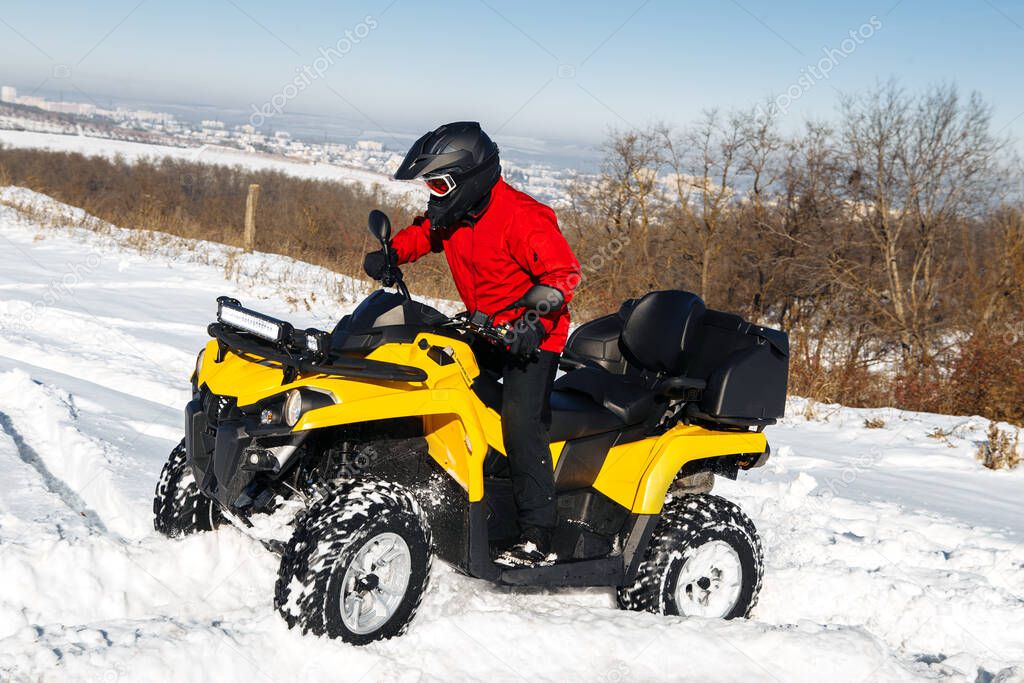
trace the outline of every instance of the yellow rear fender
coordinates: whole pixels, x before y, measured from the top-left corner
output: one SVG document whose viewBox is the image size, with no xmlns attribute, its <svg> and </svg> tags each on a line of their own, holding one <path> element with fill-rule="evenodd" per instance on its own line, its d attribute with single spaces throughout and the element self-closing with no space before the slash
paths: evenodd
<svg viewBox="0 0 1024 683">
<path fill-rule="evenodd" d="M 742 454 L 763 453 L 768 445 L 763 433 L 713 431 L 691 425 L 678 425 L 659 436 L 615 447 L 610 450 L 603 467 L 594 484 L 596 489 L 637 514 L 659 514 L 668 489 L 683 466 L 696 460 Z"/>
<path fill-rule="evenodd" d="M 767 440 L 763 433 L 751 432 L 715 432 L 692 426 L 683 427 L 681 431 L 693 430 L 664 441 L 656 452 L 638 487 L 633 506 L 634 513 L 647 514 L 660 513 L 668 489 L 683 466 L 693 461 L 738 455 L 763 453 L 767 447 Z"/>
</svg>

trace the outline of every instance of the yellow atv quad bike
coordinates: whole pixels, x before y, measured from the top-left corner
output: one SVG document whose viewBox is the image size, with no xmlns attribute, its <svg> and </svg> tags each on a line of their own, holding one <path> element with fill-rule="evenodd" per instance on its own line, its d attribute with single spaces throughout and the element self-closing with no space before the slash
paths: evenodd
<svg viewBox="0 0 1024 683">
<path fill-rule="evenodd" d="M 301 503 L 290 540 L 283 546 L 274 604 L 290 625 L 360 645 L 405 631 L 426 589 L 433 554 L 467 575 L 509 586 L 608 586 L 616 589 L 620 607 L 666 614 L 744 618 L 756 602 L 762 578 L 762 552 L 754 525 L 733 503 L 709 494 L 715 475 L 731 477 L 765 462 L 770 452 L 762 429 L 783 415 L 788 371 L 787 335 L 708 309 L 696 295 L 680 291 L 653 292 L 624 304 L 619 312 L 579 326 L 569 340 L 551 398 L 551 445 L 559 519 L 552 543 L 558 560 L 546 566 L 502 568 L 491 559 L 518 536 L 516 510 L 503 447 L 500 419 L 501 383 L 477 363 L 479 344 L 503 344 L 504 334 L 486 314 L 449 316 L 411 299 L 397 268 L 384 281 L 399 291 L 376 290 L 330 332 L 298 329 L 222 296 L 209 342 L 197 360 L 184 440 L 165 465 L 154 502 L 155 528 L 170 536 L 213 529 L 228 520 L 241 525 L 292 500 Z M 516 306 L 539 310 L 557 291 L 537 285 Z M 390 225 L 382 212 L 371 213 L 371 232 L 389 249 Z"/>
</svg>

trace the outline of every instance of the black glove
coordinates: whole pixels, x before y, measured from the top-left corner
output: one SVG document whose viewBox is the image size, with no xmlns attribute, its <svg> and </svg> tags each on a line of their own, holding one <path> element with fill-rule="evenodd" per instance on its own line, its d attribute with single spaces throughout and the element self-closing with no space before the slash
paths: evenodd
<svg viewBox="0 0 1024 683">
<path fill-rule="evenodd" d="M 514 355 L 529 358 L 536 354 L 542 341 L 547 334 L 546 330 L 535 312 L 530 311 L 511 322 L 505 334 L 505 340 L 508 345 L 509 352 Z"/>
<path fill-rule="evenodd" d="M 365 254 L 364 262 L 364 271 L 372 278 L 379 281 L 394 280 L 392 273 L 398 270 L 397 265 L 397 256 L 394 251 L 389 251 L 385 255 L 385 251 L 382 249 Z"/>
</svg>

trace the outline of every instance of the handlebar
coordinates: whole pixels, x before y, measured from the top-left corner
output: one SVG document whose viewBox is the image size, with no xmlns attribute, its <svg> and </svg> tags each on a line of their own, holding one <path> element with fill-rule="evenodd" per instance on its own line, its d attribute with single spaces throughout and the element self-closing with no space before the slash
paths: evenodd
<svg viewBox="0 0 1024 683">
<path fill-rule="evenodd" d="M 478 312 L 471 314 L 467 312 L 462 312 L 449 319 L 451 326 L 470 333 L 498 346 L 504 347 L 508 345 L 508 330 L 506 325 L 494 326 L 490 317 L 485 314 Z"/>
<path fill-rule="evenodd" d="M 370 212 L 369 223 L 370 231 L 380 242 L 386 263 L 390 264 L 392 255 L 391 230 L 390 222 L 386 215 L 378 210 Z M 395 286 L 403 297 L 408 300 L 412 298 L 408 289 L 403 280 L 402 270 L 397 266 L 388 265 L 379 279 L 384 287 Z"/>
<path fill-rule="evenodd" d="M 380 279 L 382 286 L 387 287 L 395 286 L 403 297 L 408 300 L 412 299 L 411 295 L 407 286 L 404 282 L 402 271 L 399 267 L 395 266 L 387 269 Z"/>
</svg>

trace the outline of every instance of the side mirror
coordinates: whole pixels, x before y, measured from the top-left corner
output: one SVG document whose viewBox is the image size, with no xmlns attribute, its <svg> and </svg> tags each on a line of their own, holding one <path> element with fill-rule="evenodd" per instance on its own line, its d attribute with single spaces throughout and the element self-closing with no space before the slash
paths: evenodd
<svg viewBox="0 0 1024 683">
<path fill-rule="evenodd" d="M 387 246 L 390 241 L 391 233 L 391 224 L 389 219 L 385 213 L 379 210 L 375 209 L 370 212 L 368 219 L 368 228 L 370 233 L 379 240 L 382 246 Z"/>
<path fill-rule="evenodd" d="M 542 315 L 560 309 L 565 303 L 565 298 L 562 292 L 557 288 L 545 285 L 534 285 L 511 307 L 516 308 L 520 307 L 536 311 Z"/>
</svg>

